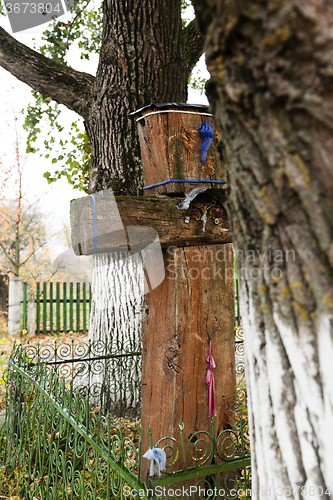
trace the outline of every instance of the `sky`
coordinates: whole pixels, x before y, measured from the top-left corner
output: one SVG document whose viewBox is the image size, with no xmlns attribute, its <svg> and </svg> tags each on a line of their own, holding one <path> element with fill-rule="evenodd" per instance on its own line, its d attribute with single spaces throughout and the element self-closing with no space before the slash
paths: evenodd
<svg viewBox="0 0 333 500">
<path fill-rule="evenodd" d="M 40 207 L 50 235 L 58 234 L 65 225 L 69 226 L 69 217 L 70 201 L 75 198 L 86 196 L 86 194 L 70 186 L 67 181 L 63 178 L 49 185 L 42 174 L 47 171 L 53 172 L 60 166 L 51 164 L 51 158 L 46 159 L 38 153 L 27 155 L 23 175 L 23 192 L 26 192 L 28 203 L 33 203 L 36 199 L 40 199 Z M 0 121 L 0 160 L 4 169 L 13 165 L 15 158 L 15 144 L 14 139 L 15 133 L 14 116 L 17 116 L 17 128 L 19 137 L 21 153 L 24 157 L 26 132 L 23 130 L 24 116 L 20 111 L 33 101 L 31 94 L 31 88 L 18 80 L 5 70 L 0 67 L 0 111 L 2 119 Z M 69 62 L 73 68 L 82 71 L 95 75 L 98 63 L 98 56 L 94 54 L 90 61 L 79 59 L 79 49 L 73 48 Z M 42 25 L 13 35 L 20 42 L 33 48 L 34 43 L 40 38 L 46 25 Z M 188 102 L 208 104 L 207 97 L 189 87 Z M 77 114 L 61 106 L 62 122 L 66 123 L 81 120 Z M 54 256 L 64 249 L 64 238 L 60 235 L 51 239 Z M 202 78 L 210 78 L 205 66 L 204 55 L 198 63 L 198 69 Z M 7 17 L 1 16 L 0 24 L 7 32 L 12 33 Z M 13 189 L 9 187 L 1 194 L 10 199 L 13 195 Z M 67 14 L 58 19 L 65 21 Z M 189 10 L 188 17 L 193 15 Z"/>
</svg>

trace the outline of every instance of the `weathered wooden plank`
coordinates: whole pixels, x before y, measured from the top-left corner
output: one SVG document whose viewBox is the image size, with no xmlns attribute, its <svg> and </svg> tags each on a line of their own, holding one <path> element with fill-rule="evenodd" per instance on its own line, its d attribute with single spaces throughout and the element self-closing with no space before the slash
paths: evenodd
<svg viewBox="0 0 333 500">
<path fill-rule="evenodd" d="M 102 196 L 98 198 L 98 209 L 96 213 L 97 237 L 97 244 L 96 253 L 102 253 L 127 249 L 127 239 L 123 229 L 119 224 L 119 213 L 123 227 L 132 226 L 137 226 L 138 235 L 137 239 L 142 248 L 146 247 L 151 241 L 151 235 L 144 230 L 140 233 L 139 227 L 151 227 L 157 232 L 162 247 L 200 245 L 228 243 L 233 242 L 226 213 L 222 204 L 212 198 L 212 206 L 207 213 L 207 222 L 203 234 L 203 222 L 197 219 L 209 204 L 209 195 L 205 193 L 206 199 L 202 199 L 199 195 L 191 204 L 189 209 L 181 210 L 175 207 L 182 199 L 167 196 L 151 197 L 116 197 L 117 210 L 110 206 L 107 197 L 104 201 Z M 94 251 L 94 218 L 93 201 L 89 196 L 71 201 L 71 231 L 72 245 L 76 255 L 91 255 Z M 216 211 L 223 210 L 223 216 Z M 215 223 L 216 218 L 219 223 Z"/>
<path fill-rule="evenodd" d="M 200 429 L 211 433 L 211 420 L 208 413 L 207 400 L 208 391 L 205 381 L 208 365 L 206 359 L 209 353 L 209 341 L 212 341 L 212 352 L 216 365 L 214 372 L 216 407 L 216 428 L 217 434 L 229 425 L 233 426 L 235 390 L 236 392 L 233 304 L 233 254 L 231 245 L 217 245 L 163 250 L 166 276 L 162 284 L 146 296 L 145 319 L 143 327 L 142 417 L 142 449 L 144 453 L 149 448 L 148 429 L 150 424 L 153 430 L 153 446 L 163 436 L 173 436 L 180 443 L 179 421 L 183 422 L 186 439 Z M 148 460 L 143 460 L 141 478 L 146 482 L 148 475 Z M 180 469 L 184 466 L 182 453 L 173 470 Z M 192 466 L 196 462 L 187 454 L 187 466 Z M 192 443 L 191 452 L 198 458 Z M 205 436 L 201 435 L 204 440 L 211 446 Z M 161 447 L 168 443 L 161 443 Z"/>
</svg>

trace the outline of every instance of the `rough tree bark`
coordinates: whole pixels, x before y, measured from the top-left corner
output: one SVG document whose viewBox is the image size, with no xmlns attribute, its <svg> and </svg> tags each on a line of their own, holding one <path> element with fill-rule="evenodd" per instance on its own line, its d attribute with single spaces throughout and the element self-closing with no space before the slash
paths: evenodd
<svg viewBox="0 0 333 500">
<path fill-rule="evenodd" d="M 208 68 L 212 75 L 207 90 L 220 131 L 221 147 L 228 170 L 230 190 L 228 208 L 241 279 L 241 301 L 247 363 L 247 374 L 253 472 L 253 498 L 283 498 L 289 496 L 287 486 L 293 487 L 295 499 L 303 493 L 318 498 L 333 492 L 331 454 L 333 447 L 333 374 L 332 370 L 333 348 L 333 119 L 333 5 L 326 0 L 291 0 L 284 2 L 273 0 L 193 0 L 201 30 L 206 35 L 205 45 Z"/>
<path fill-rule="evenodd" d="M 0 65 L 34 89 L 75 111 L 83 117 L 91 148 L 90 193 L 112 187 L 117 194 L 139 194 L 142 184 L 140 150 L 135 120 L 129 113 L 152 102 L 186 102 L 188 77 L 203 51 L 203 38 L 198 32 L 194 20 L 183 30 L 181 16 L 181 0 L 143 0 L 139 2 L 110 0 L 105 0 L 103 4 L 103 31 L 98 70 L 95 78 L 52 61 L 20 43 L 0 28 Z"/>
</svg>

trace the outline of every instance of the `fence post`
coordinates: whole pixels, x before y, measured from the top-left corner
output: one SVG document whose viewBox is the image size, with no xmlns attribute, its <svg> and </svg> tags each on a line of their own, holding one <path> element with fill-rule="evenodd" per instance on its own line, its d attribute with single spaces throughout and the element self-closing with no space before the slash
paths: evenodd
<svg viewBox="0 0 333 500">
<path fill-rule="evenodd" d="M 36 287 L 36 328 L 36 332 L 38 336 L 40 333 L 40 282 L 37 282 Z"/>
<path fill-rule="evenodd" d="M 63 284 L 63 331 L 66 335 L 67 331 L 67 287 L 65 281 Z"/>
<path fill-rule="evenodd" d="M 46 331 L 47 313 L 47 284 L 45 281 L 43 284 L 43 334 L 46 335 L 47 331 Z"/>
<path fill-rule="evenodd" d="M 27 330 L 27 282 L 23 282 L 23 298 L 22 303 L 23 307 L 22 322 L 22 330 Z"/>
<path fill-rule="evenodd" d="M 21 291 L 22 281 L 20 277 L 16 276 L 9 276 L 9 289 L 8 312 L 8 335 L 15 337 L 19 337 L 21 332 L 20 323 L 20 316 L 21 308 L 20 304 L 21 300 Z"/>
<path fill-rule="evenodd" d="M 49 284 L 49 311 L 50 329 L 50 335 L 54 334 L 53 333 L 53 284 L 51 281 Z"/>
<path fill-rule="evenodd" d="M 58 281 L 56 284 L 56 331 L 59 335 L 61 330 L 60 323 L 60 284 Z"/>
<path fill-rule="evenodd" d="M 76 331 L 79 332 L 80 330 L 80 310 L 81 306 L 80 301 L 80 282 L 77 282 L 76 287 Z"/>
<path fill-rule="evenodd" d="M 33 283 L 29 283 L 28 285 L 27 296 L 28 303 L 27 308 L 27 331 L 28 335 L 33 335 L 35 334 L 36 322 L 36 305 L 35 301 L 36 299 L 36 295 L 33 287 Z"/>
<path fill-rule="evenodd" d="M 87 316 L 86 313 L 87 302 L 86 299 L 86 282 L 83 282 L 83 318 L 83 331 L 86 331 L 87 328 L 86 327 L 87 322 L 86 321 Z"/>
<path fill-rule="evenodd" d="M 70 321 L 69 328 L 72 333 L 74 328 L 73 325 L 73 291 L 74 285 L 71 281 L 70 283 Z"/>
</svg>

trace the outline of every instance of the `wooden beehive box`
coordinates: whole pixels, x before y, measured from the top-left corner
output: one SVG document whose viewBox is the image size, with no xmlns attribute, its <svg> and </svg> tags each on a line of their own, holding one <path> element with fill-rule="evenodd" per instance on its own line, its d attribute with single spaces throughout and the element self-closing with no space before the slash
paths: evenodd
<svg viewBox="0 0 333 500">
<path fill-rule="evenodd" d="M 226 181 L 226 169 L 219 156 L 217 146 L 219 138 L 212 114 L 208 112 L 208 107 L 203 105 L 196 105 L 177 103 L 169 103 L 167 104 L 152 104 L 132 113 L 137 121 L 143 167 L 144 187 L 170 180 L 203 180 Z M 149 196 L 157 194 L 182 194 L 192 189 L 196 186 L 218 187 L 224 185 L 214 184 L 168 183 L 157 187 L 145 189 L 144 193 Z M 207 122 L 214 130 L 214 139 L 208 151 L 206 164 L 204 166 L 200 161 L 202 139 L 198 129 L 203 122 Z"/>
</svg>

